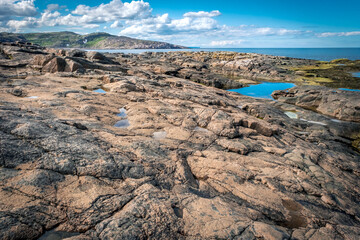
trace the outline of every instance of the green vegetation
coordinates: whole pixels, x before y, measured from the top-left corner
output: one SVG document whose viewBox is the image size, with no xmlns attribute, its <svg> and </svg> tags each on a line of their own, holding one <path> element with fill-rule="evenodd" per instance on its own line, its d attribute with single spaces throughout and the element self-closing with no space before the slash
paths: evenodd
<svg viewBox="0 0 360 240">
<path fill-rule="evenodd" d="M 316 85 L 321 85 L 329 87 L 338 88 L 343 88 L 360 89 L 360 83 L 359 79 L 352 76 L 351 72 L 360 72 L 360 61 L 353 61 L 346 59 L 337 59 L 329 62 L 319 61 L 313 65 L 305 65 L 293 67 L 285 68 L 286 69 L 294 72 L 298 76 L 296 79 L 297 84 Z"/>
<path fill-rule="evenodd" d="M 138 48 L 146 48 L 150 49 L 163 48 L 185 48 L 183 47 L 161 42 L 150 41 L 144 40 L 140 40 L 122 36 L 117 36 L 111 35 L 107 33 L 94 33 L 86 35 L 81 35 L 71 32 L 66 31 L 64 32 L 34 33 L 17 34 L 11 33 L 0 33 L 0 42 L 11 42 L 18 41 L 31 42 L 39 45 L 44 47 L 61 48 L 83 48 L 100 49 L 104 48 L 111 49 Z"/>
<path fill-rule="evenodd" d="M 335 59 L 330 62 L 330 63 L 339 64 L 345 64 L 351 62 L 350 60 L 345 58 L 340 58 L 342 59 Z"/>
<path fill-rule="evenodd" d="M 84 45 L 87 47 L 94 47 L 100 42 L 106 40 L 106 38 L 104 35 L 103 37 L 99 37 L 95 38 L 90 41 L 86 41 L 88 42 Z"/>
<path fill-rule="evenodd" d="M 288 70 L 297 71 L 308 71 L 315 70 L 326 69 L 330 69 L 337 65 L 338 64 L 334 64 L 327 62 L 319 62 L 318 64 L 314 65 L 308 65 L 293 67 L 288 68 Z"/>
<path fill-rule="evenodd" d="M 71 32 L 57 32 L 55 33 L 31 33 L 23 34 L 27 41 L 46 47 L 79 47 L 82 45 L 80 44 L 82 36 Z"/>
</svg>

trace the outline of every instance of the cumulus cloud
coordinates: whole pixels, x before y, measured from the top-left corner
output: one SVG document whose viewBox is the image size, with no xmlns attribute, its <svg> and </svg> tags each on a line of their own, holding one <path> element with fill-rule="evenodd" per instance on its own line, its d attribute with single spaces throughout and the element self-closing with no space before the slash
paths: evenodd
<svg viewBox="0 0 360 240">
<path fill-rule="evenodd" d="M 141 1 L 133 1 L 129 3 L 124 3 L 120 0 L 113 0 L 107 4 L 102 4 L 98 6 L 94 7 L 90 7 L 85 5 L 80 5 L 71 13 L 77 15 L 82 15 L 89 23 L 96 22 L 107 22 L 122 19 L 139 19 L 149 17 L 151 14 L 152 10 L 150 7 L 149 3 Z"/>
<path fill-rule="evenodd" d="M 109 27 L 112 28 L 118 28 L 123 27 L 123 26 L 120 21 L 116 21 Z"/>
<path fill-rule="evenodd" d="M 106 4 L 103 3 L 98 6 L 92 7 L 84 5 L 78 5 L 75 10 L 65 16 L 61 16 L 59 12 L 55 11 L 62 7 L 56 4 L 50 4 L 46 10 L 42 13 L 40 18 L 35 19 L 31 18 L 25 18 L 21 20 L 13 20 L 7 24 L 10 27 L 18 30 L 24 28 L 30 27 L 55 26 L 80 26 L 84 28 L 94 28 L 99 27 L 100 24 L 118 21 L 117 26 L 120 26 L 119 20 L 140 19 L 150 17 L 152 10 L 148 2 L 138 1 L 126 2 L 124 3 L 120 0 L 113 0 Z M 28 2 L 33 4 L 33 1 L 23 1 L 24 2 Z"/>
<path fill-rule="evenodd" d="M 22 17 L 32 17 L 34 16 L 38 13 L 34 4 L 34 0 L 0 0 L 0 27 L 1 31 L 6 31 L 8 30 L 7 23 L 10 21 L 14 21 L 11 19 Z M 27 24 L 21 23 L 25 26 Z M 24 21 L 26 20 L 21 20 Z"/>
<path fill-rule="evenodd" d="M 126 24 L 127 27 L 120 32 L 121 35 L 140 35 L 144 36 L 149 35 L 166 35 L 182 33 L 196 33 L 198 34 L 205 31 L 209 31 L 217 29 L 220 27 L 215 19 L 211 18 L 219 15 L 221 13 L 218 11 L 213 11 L 211 12 L 196 12 L 185 13 L 183 18 L 179 19 L 171 19 L 168 14 L 165 14 L 157 16 L 153 16 L 149 18 L 140 20 L 127 21 Z"/>
<path fill-rule="evenodd" d="M 348 36 L 355 36 L 360 35 L 360 31 L 354 31 L 350 32 L 326 32 L 318 34 L 316 34 L 320 37 L 328 37 L 341 36 L 339 37 L 343 36 L 347 37 Z"/>
<path fill-rule="evenodd" d="M 0 0 L 0 16 L 3 17 L 7 16 L 10 17 L 27 17 L 34 16 L 38 13 L 34 4 L 34 0 Z"/>
</svg>

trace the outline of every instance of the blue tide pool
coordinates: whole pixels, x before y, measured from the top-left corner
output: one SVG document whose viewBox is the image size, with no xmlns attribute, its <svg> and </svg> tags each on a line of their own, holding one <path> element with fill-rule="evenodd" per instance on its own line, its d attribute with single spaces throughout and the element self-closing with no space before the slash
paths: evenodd
<svg viewBox="0 0 360 240">
<path fill-rule="evenodd" d="M 297 86 L 296 85 L 292 83 L 280 83 L 262 82 L 264 83 L 248 86 L 250 87 L 246 87 L 238 89 L 231 89 L 227 91 L 230 91 L 240 93 L 240 94 L 252 97 L 258 98 L 273 99 L 271 96 L 272 92 L 276 91 L 277 90 L 284 90 L 290 88 Z"/>
</svg>

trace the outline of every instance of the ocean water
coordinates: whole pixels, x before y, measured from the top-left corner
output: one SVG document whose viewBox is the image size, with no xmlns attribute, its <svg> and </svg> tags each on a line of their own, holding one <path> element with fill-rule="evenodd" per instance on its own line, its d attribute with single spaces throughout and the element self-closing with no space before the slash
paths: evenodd
<svg viewBox="0 0 360 240">
<path fill-rule="evenodd" d="M 119 52 L 126 53 L 132 53 L 155 52 L 163 52 L 186 51 L 191 51 L 195 52 L 200 51 L 230 51 L 234 52 L 255 53 L 296 58 L 315 59 L 313 60 L 329 61 L 334 59 L 345 58 L 352 60 L 360 60 L 360 48 L 195 48 L 191 49 L 131 49 L 109 50 L 90 50 L 93 51 L 106 52 L 115 53 Z"/>
<path fill-rule="evenodd" d="M 230 91 L 240 93 L 240 94 L 249 96 L 257 98 L 273 99 L 271 95 L 273 91 L 279 90 L 283 90 L 294 87 L 297 85 L 290 83 L 280 83 L 262 82 L 261 84 L 251 85 L 248 87 L 246 87 L 238 89 L 231 89 L 227 91 Z"/>
</svg>

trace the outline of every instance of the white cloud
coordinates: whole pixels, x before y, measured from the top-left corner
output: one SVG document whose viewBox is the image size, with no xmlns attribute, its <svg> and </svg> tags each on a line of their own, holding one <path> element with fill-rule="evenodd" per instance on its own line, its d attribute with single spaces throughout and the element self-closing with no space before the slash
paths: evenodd
<svg viewBox="0 0 360 240">
<path fill-rule="evenodd" d="M 59 10 L 60 8 L 59 4 L 50 4 L 48 5 L 47 6 L 47 10 L 52 11 Z"/>
<path fill-rule="evenodd" d="M 209 12 L 200 11 L 198 12 L 189 12 L 184 14 L 183 16 L 186 17 L 205 18 L 203 17 L 209 18 L 219 16 L 221 15 L 220 11 L 216 10 Z"/>
<path fill-rule="evenodd" d="M 210 46 L 213 47 L 237 47 L 245 41 L 243 40 L 220 40 L 218 41 L 211 41 Z"/>
<path fill-rule="evenodd" d="M 38 13 L 34 4 L 34 0 L 0 0 L 0 27 L 1 31 L 8 31 L 7 23 L 17 17 L 19 18 L 24 17 L 30 17 L 34 16 Z M 25 23 L 20 23 L 23 25 L 28 25 Z M 21 20 L 24 21 L 26 20 Z"/>
<path fill-rule="evenodd" d="M 38 26 L 37 20 L 36 18 L 28 17 L 30 18 L 26 18 L 23 20 L 9 20 L 7 24 L 10 28 L 18 30 L 18 29 L 27 28 L 33 28 Z"/>
<path fill-rule="evenodd" d="M 0 16 L 3 17 L 7 16 L 10 17 L 24 17 L 35 16 L 37 13 L 37 11 L 34 4 L 34 0 L 0 0 Z"/>
<path fill-rule="evenodd" d="M 52 12 L 60 7 L 56 4 L 48 5 L 48 8 L 42 13 L 40 18 L 36 19 L 30 18 L 25 18 L 21 20 L 12 20 L 6 24 L 11 28 L 19 30 L 25 28 L 31 27 L 54 26 L 79 26 L 85 28 L 95 28 L 99 27 L 99 24 L 111 22 L 117 22 L 116 26 L 121 26 L 120 20 L 137 19 L 148 18 L 151 14 L 152 10 L 150 7 L 149 3 L 141 1 L 133 1 L 129 3 L 124 3 L 120 0 L 113 0 L 106 4 L 101 4 L 95 7 L 91 7 L 84 5 L 78 5 L 76 9 L 69 14 L 62 17 L 58 11 Z M 28 2 L 33 3 L 33 0 Z"/>
<path fill-rule="evenodd" d="M 168 14 L 158 15 L 160 16 L 154 16 L 146 19 L 127 21 L 126 22 L 127 27 L 120 32 L 120 35 L 146 36 L 151 35 L 168 35 L 182 33 L 196 33 L 198 34 L 205 31 L 209 31 L 217 29 L 220 27 L 217 22 L 211 17 L 207 17 L 203 14 L 198 15 L 201 17 L 195 17 L 192 12 L 189 17 L 187 13 L 186 13 L 184 18 L 180 19 L 171 19 Z M 207 13 L 209 16 L 214 14 Z"/>
<path fill-rule="evenodd" d="M 113 0 L 107 4 L 102 4 L 98 6 L 94 7 L 90 7 L 85 5 L 79 5 L 71 14 L 77 15 L 81 15 L 81 18 L 87 19 L 86 20 L 91 23 L 94 22 L 100 23 L 98 22 L 107 22 L 122 19 L 140 19 L 150 17 L 152 10 L 150 7 L 149 3 L 141 1 L 133 1 L 129 3 L 124 3 L 120 0 Z"/>
<path fill-rule="evenodd" d="M 318 34 L 316 34 L 320 37 L 326 37 L 343 36 L 355 36 L 360 35 L 360 31 L 354 31 L 350 32 L 326 32 Z"/>
<path fill-rule="evenodd" d="M 109 27 L 112 28 L 119 28 L 123 27 L 123 26 L 120 21 L 116 21 Z"/>
</svg>

